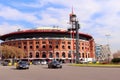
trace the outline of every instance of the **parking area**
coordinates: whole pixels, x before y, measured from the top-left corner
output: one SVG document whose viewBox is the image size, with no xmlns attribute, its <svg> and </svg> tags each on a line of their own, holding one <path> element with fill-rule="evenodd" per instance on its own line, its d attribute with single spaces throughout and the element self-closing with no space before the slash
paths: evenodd
<svg viewBox="0 0 120 80">
<path fill-rule="evenodd" d="M 120 68 L 105 68 L 89 67 L 81 67 L 69 66 L 69 64 L 63 64 L 63 68 L 61 69 L 48 69 L 47 65 L 30 65 L 30 68 L 26 70 L 18 70 L 14 67 L 16 66 L 1 66 L 0 64 L 0 80 L 119 80 Z"/>
</svg>

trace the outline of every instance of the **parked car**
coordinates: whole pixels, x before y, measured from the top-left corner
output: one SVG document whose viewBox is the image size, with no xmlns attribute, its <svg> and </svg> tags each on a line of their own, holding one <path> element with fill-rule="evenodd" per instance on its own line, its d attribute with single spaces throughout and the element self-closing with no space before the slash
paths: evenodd
<svg viewBox="0 0 120 80">
<path fill-rule="evenodd" d="M 36 65 L 40 65 L 40 61 L 32 61 L 32 64 Z"/>
<path fill-rule="evenodd" d="M 48 63 L 48 68 L 62 68 L 62 64 L 60 62 L 56 61 L 52 61 Z"/>
<path fill-rule="evenodd" d="M 6 59 L 2 61 L 2 65 L 5 66 L 11 66 L 12 64 L 12 60 L 10 59 Z"/>
<path fill-rule="evenodd" d="M 19 61 L 16 65 L 16 69 L 29 69 L 29 62 L 27 61 Z"/>
<path fill-rule="evenodd" d="M 42 66 L 43 65 L 47 64 L 47 61 L 43 60 L 45 61 L 41 61 Z"/>
</svg>

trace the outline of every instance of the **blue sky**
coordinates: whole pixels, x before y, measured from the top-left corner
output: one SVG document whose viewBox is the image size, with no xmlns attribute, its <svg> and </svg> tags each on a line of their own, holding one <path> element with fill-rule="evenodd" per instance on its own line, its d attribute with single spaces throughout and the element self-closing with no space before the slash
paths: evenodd
<svg viewBox="0 0 120 80">
<path fill-rule="evenodd" d="M 120 30 L 120 24 L 119 26 L 120 20 L 120 0 L 0 0 L 0 35 L 15 31 L 20 28 L 22 30 L 28 29 L 32 29 L 37 27 L 50 26 L 50 27 L 55 26 L 59 26 L 60 28 L 64 28 L 66 29 L 71 26 L 68 24 L 69 20 L 69 15 L 71 12 L 72 7 L 73 5 L 74 13 L 76 14 L 79 21 L 81 25 L 81 27 L 79 31 L 85 33 L 92 35 L 94 38 L 96 43 L 101 44 L 106 44 L 109 42 L 112 52 L 117 52 L 115 51 L 120 50 L 120 36 L 119 38 Z M 105 36 L 107 35 L 111 35 L 109 37 Z"/>
</svg>

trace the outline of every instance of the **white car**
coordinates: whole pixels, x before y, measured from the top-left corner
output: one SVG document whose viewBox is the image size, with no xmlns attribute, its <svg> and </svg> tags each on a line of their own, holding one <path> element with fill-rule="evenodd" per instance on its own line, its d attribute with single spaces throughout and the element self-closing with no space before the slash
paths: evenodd
<svg viewBox="0 0 120 80">
<path fill-rule="evenodd" d="M 46 61 L 42 61 L 41 64 L 44 65 L 48 63 Z"/>
</svg>

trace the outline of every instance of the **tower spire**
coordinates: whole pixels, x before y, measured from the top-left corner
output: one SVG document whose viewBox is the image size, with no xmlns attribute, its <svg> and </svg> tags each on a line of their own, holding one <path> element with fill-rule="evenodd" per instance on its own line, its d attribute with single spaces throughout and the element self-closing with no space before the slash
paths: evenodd
<svg viewBox="0 0 120 80">
<path fill-rule="evenodd" d="M 70 24 L 72 21 L 73 17 L 76 17 L 76 14 L 75 16 L 73 9 L 73 5 L 72 7 L 72 13 L 68 16 L 70 16 L 69 20 L 70 18 Z"/>
<path fill-rule="evenodd" d="M 73 5 L 72 7 L 72 14 L 74 14 Z"/>
</svg>

